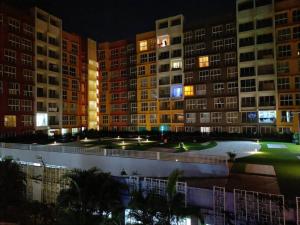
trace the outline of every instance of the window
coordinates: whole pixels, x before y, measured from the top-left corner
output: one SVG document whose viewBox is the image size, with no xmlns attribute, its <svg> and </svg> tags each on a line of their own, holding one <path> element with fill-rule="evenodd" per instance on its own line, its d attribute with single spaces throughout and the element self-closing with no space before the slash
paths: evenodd
<svg viewBox="0 0 300 225">
<path fill-rule="evenodd" d="M 4 75 L 9 79 L 16 79 L 16 67 L 13 67 L 5 65 L 4 68 Z"/>
<path fill-rule="evenodd" d="M 211 122 L 214 123 L 221 123 L 222 121 L 222 112 L 212 112 L 211 115 Z"/>
<path fill-rule="evenodd" d="M 217 25 L 219 26 L 213 26 L 212 29 L 212 35 L 218 36 L 216 35 L 221 35 L 223 30 L 223 26 L 221 25 Z"/>
<path fill-rule="evenodd" d="M 144 63 L 147 62 L 148 58 L 148 55 L 146 54 L 141 54 L 140 57 L 140 63 Z"/>
<path fill-rule="evenodd" d="M 299 39 L 300 37 L 300 26 L 296 26 L 298 27 L 294 27 L 293 30 L 293 38 L 295 39 Z"/>
<path fill-rule="evenodd" d="M 289 62 L 287 61 L 280 61 L 282 62 L 277 62 L 277 71 L 279 74 L 284 73 L 288 73 L 289 71 Z"/>
<path fill-rule="evenodd" d="M 138 115 L 139 123 L 146 123 L 146 116 L 144 115 Z"/>
<path fill-rule="evenodd" d="M 255 59 L 255 53 L 253 52 L 246 52 L 244 53 L 240 53 L 240 62 L 251 61 Z"/>
<path fill-rule="evenodd" d="M 291 88 L 290 87 L 289 78 L 287 77 L 285 78 L 278 78 L 277 82 L 278 88 L 279 90 L 283 90 Z"/>
<path fill-rule="evenodd" d="M 139 66 L 138 69 L 138 75 L 145 75 L 145 66 Z"/>
<path fill-rule="evenodd" d="M 157 110 L 157 106 L 156 102 L 150 102 L 149 105 L 149 110 L 152 111 L 156 111 Z"/>
<path fill-rule="evenodd" d="M 243 97 L 242 99 L 241 106 L 244 107 L 256 107 L 256 98 L 254 97 Z"/>
<path fill-rule="evenodd" d="M 200 43 L 198 43 L 194 45 L 194 54 L 203 54 L 203 53 L 206 49 L 206 43 L 202 42 Z"/>
<path fill-rule="evenodd" d="M 196 94 L 197 96 L 206 95 L 206 84 L 198 84 L 200 85 L 196 85 Z"/>
<path fill-rule="evenodd" d="M 33 95 L 33 89 L 32 85 L 24 85 L 23 91 L 24 95 L 24 96 L 28 97 L 32 97 Z"/>
<path fill-rule="evenodd" d="M 187 96 L 193 96 L 194 94 L 194 87 L 192 86 L 185 86 L 184 89 L 184 95 Z"/>
<path fill-rule="evenodd" d="M 229 109 L 233 109 L 238 107 L 238 102 L 237 97 L 226 97 L 226 108 Z"/>
<path fill-rule="evenodd" d="M 180 70 L 182 67 L 182 61 L 180 60 L 172 60 L 171 63 L 171 69 L 174 70 Z"/>
<path fill-rule="evenodd" d="M 221 77 L 221 69 L 211 69 L 210 72 L 210 76 L 211 80 L 218 79 Z"/>
<path fill-rule="evenodd" d="M 155 62 L 156 60 L 156 54 L 154 51 L 153 53 L 149 53 L 149 62 Z"/>
<path fill-rule="evenodd" d="M 4 126 L 7 127 L 16 127 L 16 116 L 14 115 L 5 115 L 4 118 Z"/>
<path fill-rule="evenodd" d="M 23 75 L 24 79 L 28 81 L 32 81 L 33 77 L 33 71 L 31 70 L 23 69 Z"/>
<path fill-rule="evenodd" d="M 298 107 L 300 104 L 300 94 L 296 94 L 295 97 L 295 103 Z"/>
<path fill-rule="evenodd" d="M 248 1 L 247 1 L 240 3 L 239 3 L 238 7 L 238 11 L 241 11 L 250 9 L 254 7 L 253 2 L 252 0 Z"/>
<path fill-rule="evenodd" d="M 259 99 L 259 106 L 275 106 L 275 97 L 273 96 L 260 96 Z"/>
<path fill-rule="evenodd" d="M 214 98 L 213 100 L 214 104 L 214 108 L 217 109 L 223 109 L 225 105 L 225 103 L 224 98 L 218 97 L 220 98 Z"/>
<path fill-rule="evenodd" d="M 212 55 L 208 58 L 210 58 L 210 65 L 214 66 L 218 66 L 220 63 L 220 54 L 215 54 L 217 55 Z"/>
<path fill-rule="evenodd" d="M 283 13 L 282 13 L 275 15 L 275 24 L 278 25 L 287 24 L 288 22 L 288 14 L 289 13 L 285 12 Z"/>
<path fill-rule="evenodd" d="M 272 18 L 268 18 L 264 19 L 261 19 L 256 21 L 256 27 L 257 29 L 267 27 L 272 27 L 273 23 L 273 22 Z"/>
<path fill-rule="evenodd" d="M 245 123 L 256 123 L 258 121 L 258 117 L 257 112 L 243 112 L 242 115 L 242 122 Z"/>
<path fill-rule="evenodd" d="M 9 16 L 8 21 L 9 30 L 19 32 L 20 30 L 20 21 L 10 17 Z"/>
<path fill-rule="evenodd" d="M 240 68 L 240 76 L 243 77 L 251 76 L 255 76 L 255 68 L 253 67 L 243 67 L 245 68 Z"/>
<path fill-rule="evenodd" d="M 185 62 L 185 70 L 189 70 L 193 68 L 194 68 L 195 64 L 195 58 L 186 58 L 184 62 Z"/>
<path fill-rule="evenodd" d="M 294 118 L 293 112 L 289 111 L 281 111 L 281 122 L 289 122 L 287 123 L 293 122 L 293 116 Z"/>
<path fill-rule="evenodd" d="M 200 29 L 195 31 L 195 40 L 197 41 L 201 40 L 205 37 L 206 33 L 206 29 L 204 28 Z"/>
<path fill-rule="evenodd" d="M 18 83 L 11 83 L 10 81 L 9 86 L 9 95 L 19 95 L 20 93 L 20 84 Z"/>
<path fill-rule="evenodd" d="M 286 57 L 291 56 L 291 46 L 289 45 L 282 45 L 278 47 L 278 57 Z"/>
<path fill-rule="evenodd" d="M 236 82 L 228 82 L 227 85 L 227 91 L 230 95 L 231 94 L 237 93 L 238 89 L 238 83 Z"/>
<path fill-rule="evenodd" d="M 293 22 L 300 22 L 300 9 L 297 9 L 293 11 Z"/>
<path fill-rule="evenodd" d="M 193 37 L 193 34 L 190 30 L 189 32 L 185 32 L 184 35 L 184 42 L 186 43 L 192 41 Z"/>
<path fill-rule="evenodd" d="M 23 50 L 30 51 L 31 53 L 32 49 L 32 42 L 30 40 L 26 39 L 22 39 L 21 43 L 21 47 Z"/>
<path fill-rule="evenodd" d="M 151 77 L 150 82 L 151 87 L 154 88 L 156 87 L 157 83 L 157 81 L 156 77 Z"/>
<path fill-rule="evenodd" d="M 213 87 L 214 94 L 222 94 L 224 91 L 224 83 L 215 83 L 214 82 Z"/>
<path fill-rule="evenodd" d="M 142 102 L 141 105 L 141 111 L 146 112 L 144 111 L 148 111 L 148 103 L 146 102 Z"/>
<path fill-rule="evenodd" d="M 25 54 L 21 54 L 21 61 L 23 65 L 31 66 L 33 62 L 32 61 L 32 56 L 30 55 Z"/>
<path fill-rule="evenodd" d="M 278 30 L 277 35 L 277 40 L 279 41 L 283 41 L 290 40 L 291 38 L 291 30 L 290 28 L 286 28 L 284 29 Z"/>
<path fill-rule="evenodd" d="M 207 56 L 201 56 L 203 57 L 199 57 L 199 67 L 201 68 L 210 66 L 209 65 L 209 57 Z"/>
<path fill-rule="evenodd" d="M 32 110 L 32 101 L 30 100 L 22 100 L 22 110 L 27 112 L 31 112 Z"/>
<path fill-rule="evenodd" d="M 253 22 L 249 22 L 245 23 L 239 24 L 239 32 L 243 32 L 247 31 L 252 30 L 254 29 L 254 25 Z"/>
<path fill-rule="evenodd" d="M 147 78 L 143 78 L 145 79 L 141 79 L 141 88 L 146 88 L 147 86 Z"/>
<path fill-rule="evenodd" d="M 33 124 L 33 117 L 30 115 L 22 115 L 22 122 L 23 126 L 32 126 Z"/>
<path fill-rule="evenodd" d="M 217 51 L 222 49 L 223 47 L 223 40 L 215 40 L 217 41 L 213 41 L 212 44 L 212 48 Z"/>
<path fill-rule="evenodd" d="M 18 99 L 8 99 L 8 107 L 10 111 L 20 111 L 20 100 Z"/>
<path fill-rule="evenodd" d="M 19 36 L 12 34 L 8 34 L 8 41 L 10 46 L 16 48 L 20 48 L 21 44 L 21 40 Z"/>
<path fill-rule="evenodd" d="M 293 98 L 292 94 L 280 94 L 280 106 L 292 106 L 293 104 Z"/>
<path fill-rule="evenodd" d="M 241 92 L 251 92 L 256 91 L 256 84 L 255 79 L 249 79 L 247 80 L 241 80 Z"/>
<path fill-rule="evenodd" d="M 295 87 L 296 89 L 300 89 L 300 77 L 295 77 Z"/>
<path fill-rule="evenodd" d="M 148 97 L 148 91 L 146 90 L 142 90 L 141 93 L 141 99 L 147 99 Z"/>
<path fill-rule="evenodd" d="M 251 37 L 240 38 L 239 41 L 239 47 L 242 47 L 254 45 L 254 37 L 251 36 Z"/>
<path fill-rule="evenodd" d="M 157 115 L 155 114 L 150 114 L 150 123 L 157 123 Z"/>
<path fill-rule="evenodd" d="M 270 34 L 266 34 L 258 35 L 257 38 L 257 44 L 261 44 L 274 42 L 273 41 L 273 35 L 271 32 Z"/>
<path fill-rule="evenodd" d="M 261 49 L 263 50 L 258 50 L 257 53 L 257 59 L 273 59 L 274 57 L 273 49 Z"/>
<path fill-rule="evenodd" d="M 201 113 L 199 114 L 200 122 L 201 123 L 210 123 L 210 113 Z"/>
<path fill-rule="evenodd" d="M 202 70 L 200 71 L 199 72 L 199 79 L 200 81 L 204 81 L 209 79 L 209 70 Z M 193 77 L 192 78 L 193 80 Z"/>
<path fill-rule="evenodd" d="M 226 24 L 226 32 L 229 33 L 233 33 L 235 30 L 235 23 L 228 23 L 230 24 Z"/>
<path fill-rule="evenodd" d="M 238 112 L 226 112 L 226 122 L 229 123 L 238 123 Z"/>
<path fill-rule="evenodd" d="M 0 81 L 0 94 L 3 94 L 3 83 L 4 82 Z"/>
<path fill-rule="evenodd" d="M 186 99 L 186 104 L 185 106 L 186 110 L 206 110 L 207 108 L 207 100 L 206 98 L 202 98 L 200 99 Z"/>
<path fill-rule="evenodd" d="M 227 67 L 227 78 L 230 79 L 232 78 L 236 78 L 238 73 L 237 72 L 237 67 Z"/>
<path fill-rule="evenodd" d="M 225 61 L 226 65 L 228 65 L 235 64 L 236 62 L 236 53 L 234 52 L 228 52 L 230 53 L 225 53 Z"/>
<path fill-rule="evenodd" d="M 11 63 L 15 63 L 16 61 L 16 51 L 8 49 L 4 49 L 4 57 L 7 62 Z"/>
<path fill-rule="evenodd" d="M 224 39 L 224 45 L 225 49 L 228 49 L 235 48 L 236 43 L 234 38 L 228 38 Z"/>
<path fill-rule="evenodd" d="M 196 123 L 196 113 L 187 113 L 185 114 L 186 122 L 187 123 Z"/>
<path fill-rule="evenodd" d="M 142 40 L 144 41 L 140 41 L 139 44 L 140 51 L 147 51 L 148 50 L 147 45 L 147 40 Z"/>
<path fill-rule="evenodd" d="M 70 53 L 70 64 L 76 65 L 77 63 L 77 56 L 75 55 L 71 55 Z"/>
<path fill-rule="evenodd" d="M 159 48 L 162 48 L 170 45 L 170 39 L 169 35 L 165 35 L 157 37 L 157 44 Z"/>
</svg>

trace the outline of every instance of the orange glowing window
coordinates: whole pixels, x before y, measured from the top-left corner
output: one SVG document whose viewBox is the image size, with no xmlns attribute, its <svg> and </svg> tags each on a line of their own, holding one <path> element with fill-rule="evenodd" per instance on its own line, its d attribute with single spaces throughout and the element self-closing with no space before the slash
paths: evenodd
<svg viewBox="0 0 300 225">
<path fill-rule="evenodd" d="M 209 65 L 209 57 L 207 56 L 201 56 L 203 57 L 199 57 L 199 66 L 200 68 L 204 67 L 208 67 Z"/>
<path fill-rule="evenodd" d="M 185 86 L 184 89 L 184 95 L 187 96 L 193 96 L 194 94 L 194 87 L 192 86 Z"/>
<path fill-rule="evenodd" d="M 147 51 L 148 47 L 147 49 L 147 40 L 142 40 L 144 41 L 140 41 L 139 44 L 140 51 Z"/>
</svg>

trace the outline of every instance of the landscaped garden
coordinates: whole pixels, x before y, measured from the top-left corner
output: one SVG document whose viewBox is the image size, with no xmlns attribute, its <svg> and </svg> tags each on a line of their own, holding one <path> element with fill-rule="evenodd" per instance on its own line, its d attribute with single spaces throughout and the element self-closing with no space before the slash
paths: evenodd
<svg viewBox="0 0 300 225">
<path fill-rule="evenodd" d="M 282 193 L 286 196 L 292 195 L 295 196 L 295 195 L 300 196 L 300 146 L 292 143 L 282 142 L 268 142 L 264 141 L 260 143 L 261 147 L 260 151 L 255 154 L 242 158 L 236 159 L 232 172 L 245 172 L 245 168 L 248 163 L 254 164 L 258 164 L 271 165 L 274 167 L 278 180 L 279 185 Z"/>
</svg>

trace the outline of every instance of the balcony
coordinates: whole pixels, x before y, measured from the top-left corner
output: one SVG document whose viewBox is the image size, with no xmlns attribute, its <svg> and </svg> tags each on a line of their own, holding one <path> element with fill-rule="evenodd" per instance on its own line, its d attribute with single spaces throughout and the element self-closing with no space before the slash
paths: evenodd
<svg viewBox="0 0 300 225">
<path fill-rule="evenodd" d="M 59 112 L 59 108 L 57 107 L 49 107 L 48 110 L 50 112 Z"/>
<path fill-rule="evenodd" d="M 49 92 L 49 98 L 53 98 L 58 99 L 59 97 L 59 95 L 57 94 L 50 94 Z"/>
<path fill-rule="evenodd" d="M 43 106 L 37 106 L 37 111 L 40 112 L 46 112 L 47 110 L 47 108 Z"/>
</svg>

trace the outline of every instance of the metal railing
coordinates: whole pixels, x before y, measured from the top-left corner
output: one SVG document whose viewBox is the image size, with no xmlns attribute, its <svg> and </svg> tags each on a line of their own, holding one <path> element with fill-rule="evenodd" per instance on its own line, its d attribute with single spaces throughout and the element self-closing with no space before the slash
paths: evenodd
<svg viewBox="0 0 300 225">
<path fill-rule="evenodd" d="M 102 147 L 78 147 L 58 145 L 44 145 L 30 144 L 8 143 L 1 143 L 0 147 L 4 148 L 13 149 L 25 150 L 38 151 L 55 152 L 64 153 L 82 154 L 102 156 L 111 157 L 132 158 L 139 159 L 160 160 L 165 161 L 172 161 L 184 163 L 191 163 L 212 164 L 216 164 L 227 165 L 227 156 L 202 155 L 186 155 L 179 153 L 168 153 L 164 152 L 144 151 L 130 150 L 112 149 L 106 149 Z"/>
</svg>

